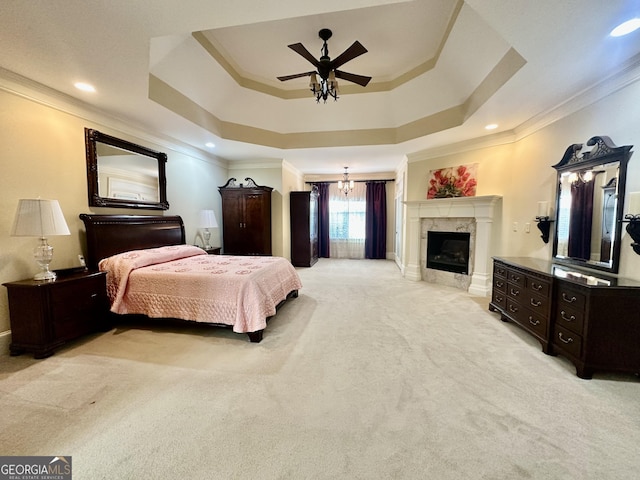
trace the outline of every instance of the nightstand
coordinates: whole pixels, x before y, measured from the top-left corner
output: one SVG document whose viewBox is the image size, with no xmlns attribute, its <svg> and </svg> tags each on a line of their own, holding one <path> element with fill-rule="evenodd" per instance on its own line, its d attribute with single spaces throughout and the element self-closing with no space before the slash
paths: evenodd
<svg viewBox="0 0 640 480">
<path fill-rule="evenodd" d="M 208 254 L 213 255 L 220 255 L 221 251 L 221 247 L 213 247 L 209 249 L 202 247 Z"/>
<path fill-rule="evenodd" d="M 35 358 L 44 358 L 53 354 L 55 349 L 67 342 L 83 335 L 108 328 L 109 302 L 106 290 L 106 272 L 90 272 L 83 269 L 71 269 L 57 272 L 58 278 L 51 282 L 44 282 L 28 279 L 3 284 L 8 290 L 9 308 L 12 340 L 10 346 L 10 355 L 19 355 L 27 351 L 32 352 Z"/>
</svg>

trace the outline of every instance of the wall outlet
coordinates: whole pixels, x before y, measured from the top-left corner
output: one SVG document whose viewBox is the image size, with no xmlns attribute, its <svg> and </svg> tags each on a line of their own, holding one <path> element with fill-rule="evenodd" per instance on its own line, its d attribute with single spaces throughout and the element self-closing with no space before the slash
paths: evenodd
<svg viewBox="0 0 640 480">
<path fill-rule="evenodd" d="M 518 231 L 518 222 L 513 222 L 513 231 L 516 232 Z"/>
<path fill-rule="evenodd" d="M 528 223 L 525 223 L 524 228 L 524 232 L 526 233 L 530 233 L 530 223 L 526 222 Z"/>
<path fill-rule="evenodd" d="M 86 263 L 83 255 L 79 254 L 78 257 L 79 262 L 82 267 L 86 267 Z"/>
</svg>

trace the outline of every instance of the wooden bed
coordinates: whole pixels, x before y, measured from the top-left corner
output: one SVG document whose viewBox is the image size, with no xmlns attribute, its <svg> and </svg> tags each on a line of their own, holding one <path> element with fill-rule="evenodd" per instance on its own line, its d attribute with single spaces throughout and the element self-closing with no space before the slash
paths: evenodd
<svg viewBox="0 0 640 480">
<path fill-rule="evenodd" d="M 276 257 L 255 257 L 209 256 L 195 248 L 186 246 L 185 230 L 180 216 L 104 215 L 80 214 L 85 226 L 87 251 L 85 256 L 87 267 L 91 270 L 106 269 L 121 257 L 143 256 L 158 251 L 185 249 L 197 256 L 186 261 L 193 260 L 200 264 L 211 264 L 217 267 L 200 267 L 209 270 L 226 264 L 230 270 L 246 264 L 245 271 L 234 273 L 244 273 L 247 281 L 272 286 L 281 281 L 280 291 L 265 293 L 259 301 L 268 305 L 261 305 L 261 312 L 269 311 L 270 315 L 265 314 L 256 320 L 256 312 L 243 304 L 243 295 L 260 296 L 259 287 L 235 284 L 240 281 L 237 276 L 230 280 L 221 277 L 213 279 L 211 274 L 201 280 L 188 277 L 189 293 L 198 290 L 198 298 L 213 305 L 205 315 L 182 314 L 173 316 L 159 315 L 155 309 L 125 312 L 145 315 L 150 318 L 169 318 L 229 327 L 238 332 L 246 333 L 253 343 L 262 341 L 265 323 L 287 299 L 297 297 L 300 283 L 295 271 L 286 260 Z M 217 303 L 225 303 L 224 312 L 236 307 L 238 312 L 252 311 L 251 326 L 231 321 L 223 315 L 214 315 Z M 276 264 L 283 269 L 283 260 L 287 263 L 286 268 L 293 270 L 294 280 L 287 276 L 285 282 L 282 272 L 276 272 Z M 110 289 L 112 311 L 118 314 L 122 313 L 117 307 Z M 172 296 L 172 302 L 176 304 L 176 287 L 164 296 Z M 220 295 L 220 290 L 225 292 L 224 300 L 218 302 L 216 295 Z M 134 272 L 142 276 L 144 269 L 153 268 L 143 266 Z M 153 270 L 163 270 L 165 263 L 161 263 L 162 269 L 155 264 Z M 118 274 L 109 270 L 107 278 L 113 277 Z M 219 282 L 210 288 L 210 282 Z M 185 303 L 194 300 L 190 297 Z"/>
</svg>

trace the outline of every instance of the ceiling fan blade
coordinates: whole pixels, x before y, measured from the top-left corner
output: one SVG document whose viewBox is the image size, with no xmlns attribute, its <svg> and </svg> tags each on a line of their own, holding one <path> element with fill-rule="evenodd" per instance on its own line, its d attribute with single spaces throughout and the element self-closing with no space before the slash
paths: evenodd
<svg viewBox="0 0 640 480">
<path fill-rule="evenodd" d="M 288 45 L 288 47 L 309 61 L 314 66 L 318 67 L 319 62 L 300 42 L 295 44 Z"/>
<path fill-rule="evenodd" d="M 331 68 L 334 69 L 338 68 L 347 62 L 367 52 L 368 51 L 359 41 L 355 41 L 350 47 L 337 57 L 331 61 Z"/>
<path fill-rule="evenodd" d="M 299 78 L 312 75 L 313 74 L 317 72 L 315 71 L 311 71 L 309 72 L 308 72 L 284 76 L 277 77 L 277 79 L 281 81 L 285 81 L 297 78 Z"/>
<path fill-rule="evenodd" d="M 372 77 L 364 76 L 350 73 L 338 70 L 335 70 L 335 76 L 338 78 L 355 83 L 364 87 L 368 84 Z"/>
</svg>

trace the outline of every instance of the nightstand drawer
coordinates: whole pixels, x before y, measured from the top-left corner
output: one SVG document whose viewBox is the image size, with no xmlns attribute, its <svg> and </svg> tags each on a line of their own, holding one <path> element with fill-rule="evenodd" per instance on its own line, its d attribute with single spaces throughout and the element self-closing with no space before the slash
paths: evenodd
<svg viewBox="0 0 640 480">
<path fill-rule="evenodd" d="M 31 279 L 7 283 L 9 304 L 12 339 L 10 346 L 10 355 L 17 355 L 27 351 L 33 352 L 35 358 L 43 358 L 52 354 L 55 349 L 67 341 L 105 328 L 108 320 L 109 302 L 106 291 L 106 274 L 102 272 L 74 271 L 61 273 L 56 280 L 51 282 L 38 282 Z"/>
</svg>

